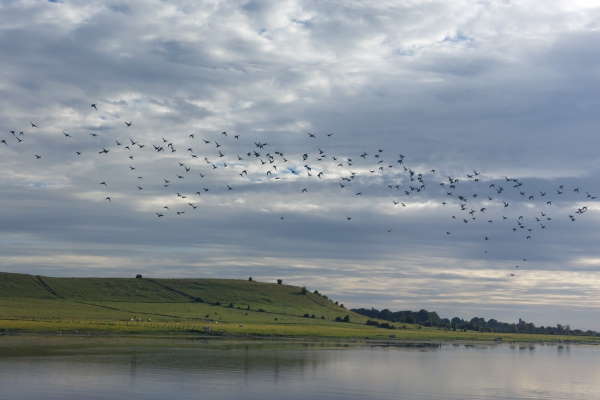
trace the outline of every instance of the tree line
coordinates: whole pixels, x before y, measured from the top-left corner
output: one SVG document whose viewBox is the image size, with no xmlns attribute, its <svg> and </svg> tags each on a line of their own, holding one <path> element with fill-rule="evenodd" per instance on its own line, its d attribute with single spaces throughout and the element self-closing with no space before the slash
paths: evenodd
<svg viewBox="0 0 600 400">
<path fill-rule="evenodd" d="M 437 327 L 452 330 L 506 333 L 527 333 L 561 335 L 573 335 L 600 336 L 599 332 L 588 330 L 573 329 L 568 325 L 557 324 L 556 326 L 537 326 L 533 323 L 527 322 L 519 318 L 518 323 L 509 323 L 498 321 L 492 318 L 487 320 L 481 317 L 475 317 L 468 320 L 456 317 L 450 319 L 446 318 L 440 318 L 436 312 L 430 311 L 423 309 L 419 311 L 397 311 L 393 312 L 388 309 L 378 310 L 374 308 L 368 309 L 364 308 L 353 309 L 351 310 L 357 313 L 371 318 L 375 318 L 392 322 L 416 324 L 429 327 Z"/>
</svg>

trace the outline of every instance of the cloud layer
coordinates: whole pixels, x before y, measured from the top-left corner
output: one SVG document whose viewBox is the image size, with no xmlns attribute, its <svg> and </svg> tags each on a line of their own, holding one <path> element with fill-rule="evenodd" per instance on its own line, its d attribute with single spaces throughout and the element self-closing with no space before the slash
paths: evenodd
<svg viewBox="0 0 600 400">
<path fill-rule="evenodd" d="M 0 270 L 66 276 L 130 276 L 138 271 L 157 276 L 201 276 L 277 278 L 323 291 L 353 306 L 385 306 L 395 309 L 430 308 L 447 315 L 482 316 L 513 320 L 520 317 L 543 324 L 560 322 L 597 330 L 599 261 L 597 202 L 592 198 L 599 194 L 598 147 L 600 9 L 594 1 L 451 1 L 328 2 L 306 1 L 4 1 L 0 6 L 0 50 L 4 56 L 0 77 L 0 136 L 8 142 L 0 146 Z M 425 177 L 426 190 L 404 194 L 413 183 L 397 161 L 402 153 L 407 166 Z M 465 223 L 457 196 L 471 194 L 466 211 L 474 208 L 478 220 Z M 521 215 L 534 230 L 528 240 L 526 229 L 512 230 Z M 462 181 L 451 198 L 447 194 L 448 175 Z M 590 210 L 571 223 L 567 216 L 585 205 Z M 503 177 L 517 178 L 524 188 L 513 188 Z M 354 172 L 356 176 L 343 189 L 338 185 Z M 273 170 L 266 153 L 271 152 L 279 169 Z M 466 176 L 480 171 L 478 183 Z M 268 142 L 264 150 L 256 148 L 254 142 Z M 130 139 L 145 145 L 143 149 L 130 144 Z M 166 147 L 161 153 L 152 150 L 153 145 Z M 314 169 L 310 178 L 304 164 Z M 257 150 L 261 157 L 245 154 Z"/>
</svg>

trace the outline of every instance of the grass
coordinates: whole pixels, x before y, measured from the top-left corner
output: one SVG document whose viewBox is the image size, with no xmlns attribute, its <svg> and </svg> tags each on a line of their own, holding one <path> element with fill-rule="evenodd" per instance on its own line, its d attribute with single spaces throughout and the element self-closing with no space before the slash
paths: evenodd
<svg viewBox="0 0 600 400">
<path fill-rule="evenodd" d="M 385 340 L 434 341 L 453 340 L 480 341 L 500 340 L 507 341 L 573 341 L 595 343 L 599 338 L 544 335 L 484 333 L 476 332 L 456 332 L 407 324 L 394 324 L 398 329 L 385 329 L 365 325 L 367 318 L 349 311 L 322 295 L 303 291 L 301 287 L 240 280 L 206 279 L 51 278 L 19 274 L 0 273 L 0 332 L 11 333 L 118 335 L 216 336 L 237 337 L 275 337 L 364 339 Z M 350 316 L 350 322 L 336 322 L 335 318 Z M 306 313 L 316 318 L 305 318 Z"/>
</svg>

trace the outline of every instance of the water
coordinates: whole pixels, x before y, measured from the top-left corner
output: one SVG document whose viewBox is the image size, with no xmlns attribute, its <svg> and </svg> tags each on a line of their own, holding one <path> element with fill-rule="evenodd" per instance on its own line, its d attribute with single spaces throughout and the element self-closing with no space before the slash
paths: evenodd
<svg viewBox="0 0 600 400">
<path fill-rule="evenodd" d="M 241 342 L 169 341 L 139 341 L 125 340 L 36 338 L 24 343 L 22 338 L 0 338 L 0 399 L 22 400 L 37 399 L 158 399 L 162 400 L 191 399 L 320 399 L 395 399 L 570 399 L 600 399 L 600 347 L 579 345 L 444 345 L 437 347 L 395 347 Z"/>
</svg>

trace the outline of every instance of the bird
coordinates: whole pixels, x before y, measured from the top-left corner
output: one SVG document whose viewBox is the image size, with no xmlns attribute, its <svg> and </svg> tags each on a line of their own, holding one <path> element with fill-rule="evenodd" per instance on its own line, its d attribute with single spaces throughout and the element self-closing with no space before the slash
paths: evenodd
<svg viewBox="0 0 600 400">
<path fill-rule="evenodd" d="M 371 184 L 380 186 L 382 190 L 389 190 L 395 197 L 403 194 L 410 198 L 426 197 L 439 183 L 440 195 L 447 197 L 441 202 L 450 217 L 466 229 L 475 229 L 479 222 L 487 222 L 488 229 L 479 236 L 492 243 L 490 228 L 504 226 L 508 230 L 525 233 L 517 236 L 520 240 L 537 238 L 537 232 L 551 227 L 552 218 L 539 210 L 545 205 L 550 207 L 558 195 L 562 195 L 561 200 L 566 200 L 570 192 L 573 197 L 595 200 L 596 196 L 582 187 L 568 184 L 544 188 L 530 185 L 527 179 L 508 177 L 497 179 L 483 175 L 478 168 L 458 176 L 442 176 L 439 169 L 431 166 L 411 167 L 409 159 L 402 153 L 396 157 L 385 148 L 359 148 L 354 155 L 338 153 L 333 146 L 337 140 L 326 140 L 331 148 L 324 148 L 324 136 L 330 138 L 334 136 L 333 132 L 318 135 L 311 132 L 306 132 L 310 143 L 316 145 L 311 149 L 298 149 L 286 155 L 272 144 L 258 140 L 249 144 L 249 148 L 242 149 L 243 141 L 236 143 L 235 163 L 228 157 L 231 143 L 228 138 L 232 137 L 239 142 L 240 135 L 218 130 L 213 137 L 201 138 L 204 144 L 214 143 L 219 162 L 212 162 L 199 151 L 195 151 L 190 144 L 199 134 L 187 132 L 172 140 L 162 137 L 160 145 L 152 144 L 153 152 L 143 154 L 145 145 L 130 137 L 130 145 L 125 146 L 116 138 L 115 146 L 129 151 L 125 156 L 130 160 L 151 156 L 155 157 L 157 169 L 160 159 L 165 160 L 176 152 L 175 143 L 185 145 L 192 160 L 189 165 L 181 159 L 178 164 L 188 173 L 197 165 L 193 159 L 202 158 L 211 167 L 196 174 L 174 175 L 178 178 L 173 185 L 191 185 L 200 177 L 213 182 L 220 179 L 227 189 L 224 193 L 232 191 L 237 181 L 223 181 L 227 175 L 244 180 L 249 185 L 259 185 L 267 181 L 274 185 L 284 182 L 310 197 L 308 183 L 310 179 L 319 179 L 319 188 L 331 184 L 341 188 L 336 196 L 345 196 L 346 201 L 369 192 L 369 200 L 379 192 L 371 192 Z M 9 146 L 14 140 L 18 143 L 31 140 L 22 130 L 10 130 L 10 142 L 1 138 L 0 143 Z M 594 208 L 578 204 L 567 217 L 573 222 Z M 518 209 L 525 202 L 532 211 L 518 217 L 514 223 L 506 225 L 504 221 L 511 222 L 510 212 Z M 120 156 L 119 149 L 104 146 L 98 153 L 104 155 L 114 150 L 105 160 L 109 161 Z M 162 191 L 170 193 L 171 180 L 163 178 Z M 409 200 L 391 199 L 393 205 L 407 207 Z M 210 189 L 205 187 L 194 193 L 199 196 Z M 410 207 L 418 215 L 425 215 L 418 207 Z M 236 190 L 235 196 L 244 196 L 244 190 Z M 90 137 L 105 136 L 90 131 Z M 216 142 L 215 136 L 223 137 L 223 143 Z M 30 122 L 33 129 L 38 127 L 33 118 Z M 71 134 L 64 130 L 63 136 L 71 139 Z M 132 126 L 132 121 L 123 121 L 128 128 Z M 178 193 L 179 198 L 186 199 L 186 193 Z M 361 169 L 350 172 L 354 164 Z M 128 169 L 133 172 L 137 168 L 130 164 Z M 199 208 L 196 204 L 187 203 L 193 209 Z M 141 183 L 143 176 L 137 176 L 137 183 Z M 82 151 L 75 151 L 78 157 L 82 157 Z M 504 215 L 493 214 L 504 209 Z M 441 230 L 449 237 L 452 232 Z M 302 164 L 306 174 L 300 174 Z M 96 103 L 89 106 L 97 111 Z M 38 154 L 34 154 L 35 159 L 43 158 Z M 143 190 L 142 186 L 136 185 L 139 191 Z M 386 232 L 391 232 L 391 228 L 386 228 Z M 181 210 L 177 215 L 184 215 Z M 347 216 L 349 222 L 353 217 Z"/>
</svg>

